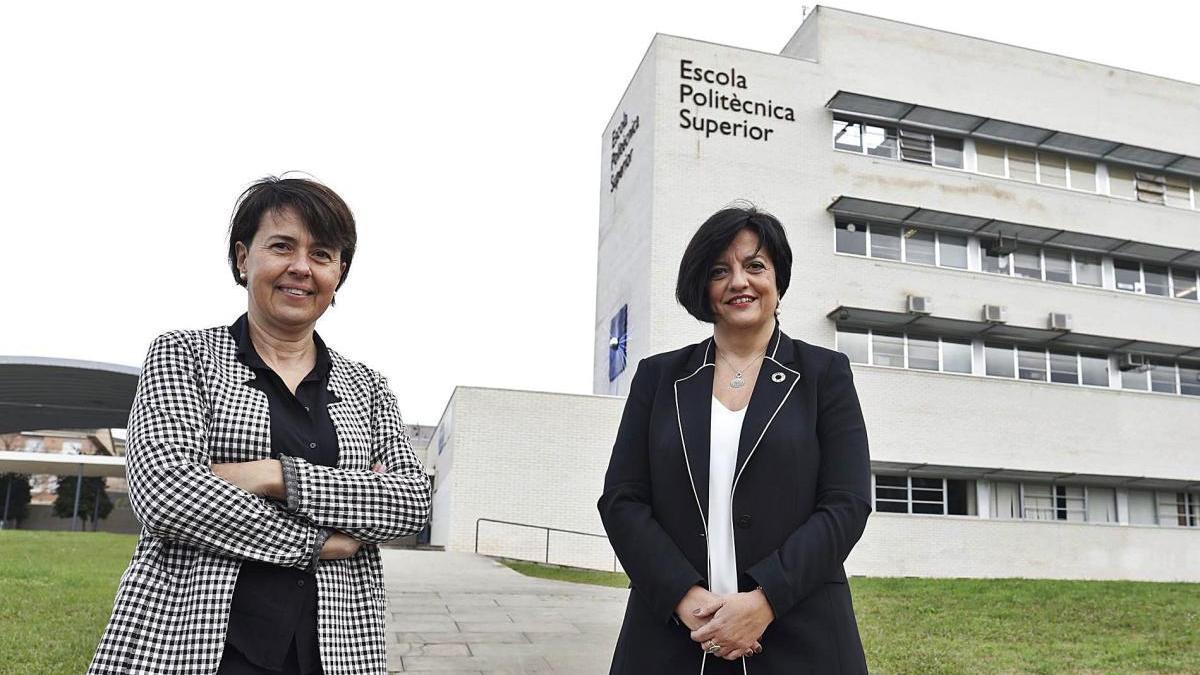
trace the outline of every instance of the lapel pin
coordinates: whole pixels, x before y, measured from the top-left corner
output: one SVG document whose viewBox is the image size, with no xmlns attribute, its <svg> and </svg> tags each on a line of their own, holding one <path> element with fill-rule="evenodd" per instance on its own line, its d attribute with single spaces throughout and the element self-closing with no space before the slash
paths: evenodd
<svg viewBox="0 0 1200 675">
<path fill-rule="evenodd" d="M 780 372 L 777 372 L 771 375 L 772 381 L 776 383 L 780 383 L 784 381 L 786 377 L 784 373 Z"/>
</svg>

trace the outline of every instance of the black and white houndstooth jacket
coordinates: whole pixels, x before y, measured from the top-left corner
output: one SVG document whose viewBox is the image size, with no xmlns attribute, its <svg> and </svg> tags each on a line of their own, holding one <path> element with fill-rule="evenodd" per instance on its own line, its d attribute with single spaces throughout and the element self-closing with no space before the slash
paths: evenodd
<svg viewBox="0 0 1200 675">
<path fill-rule="evenodd" d="M 320 561 L 316 568 L 319 598 L 319 645 L 324 672 L 330 675 L 385 673 L 385 599 L 378 543 L 421 530 L 429 517 L 429 480 L 410 446 L 395 398 L 381 375 L 332 351 L 329 388 L 341 401 L 328 405 L 340 448 L 336 469 L 293 459 L 287 505 L 250 494 L 211 474 L 210 463 L 262 460 L 271 456 L 269 407 L 265 393 L 245 384 L 256 375 L 236 358 L 236 345 L 226 326 L 204 330 L 167 332 L 152 343 L 142 371 L 128 427 L 126 459 L 130 502 L 143 528 L 131 562 L 120 581 L 112 613 L 88 673 L 213 674 L 220 664 L 229 615 L 229 608 L 242 559 L 301 568 L 309 567 L 319 533 L 334 528 L 366 543 L 349 559 Z M 385 465 L 383 473 L 370 470 L 376 462 Z"/>
</svg>

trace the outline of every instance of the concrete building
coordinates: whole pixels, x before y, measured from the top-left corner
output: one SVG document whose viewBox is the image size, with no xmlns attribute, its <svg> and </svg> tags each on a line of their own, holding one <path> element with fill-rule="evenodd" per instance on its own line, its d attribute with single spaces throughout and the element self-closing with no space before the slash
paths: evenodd
<svg viewBox="0 0 1200 675">
<path fill-rule="evenodd" d="M 846 566 L 851 574 L 1200 580 L 1200 454 L 1192 447 L 1200 429 L 1200 116 L 1200 86 L 828 8 L 817 8 L 778 55 L 661 35 L 655 37 L 602 135 L 599 263 L 592 397 L 458 389 L 434 437 L 435 497 L 433 543 L 470 549 L 479 517 L 602 534 L 594 508 L 620 408 L 639 358 L 704 339 L 712 332 L 676 305 L 673 292 L 679 258 L 691 234 L 708 215 L 739 197 L 773 213 L 786 225 L 796 260 L 780 320 L 790 336 L 845 352 L 851 359 L 871 438 L 876 512 Z M 536 548 L 522 526 L 481 522 L 483 552 Z M 609 566 L 601 550 L 586 564 Z"/>
</svg>

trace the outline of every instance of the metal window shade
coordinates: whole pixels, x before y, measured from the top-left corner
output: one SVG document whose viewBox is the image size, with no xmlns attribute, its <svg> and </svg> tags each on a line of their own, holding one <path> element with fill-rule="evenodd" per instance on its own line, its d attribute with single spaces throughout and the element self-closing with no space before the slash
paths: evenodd
<svg viewBox="0 0 1200 675">
<path fill-rule="evenodd" d="M 1036 146 L 1053 135 L 1054 132 L 1045 129 L 1004 121 L 989 119 L 973 132 L 983 138 L 1002 142 L 1028 146 Z"/>
<path fill-rule="evenodd" d="M 1056 151 L 1071 155 L 1099 159 L 1120 145 L 1119 143 L 1061 132 L 1056 132 L 1040 144 L 1042 148 Z"/>
<path fill-rule="evenodd" d="M 914 106 L 911 104 L 859 94 L 838 91 L 825 106 L 832 111 L 875 119 L 898 121 Z"/>
<path fill-rule="evenodd" d="M 899 134 L 901 159 L 905 161 L 932 165 L 932 134 L 924 132 L 901 128 Z"/>
<path fill-rule="evenodd" d="M 851 219 L 877 220 L 895 223 L 901 223 L 916 210 L 915 207 L 906 206 L 851 197 L 839 196 L 827 209 L 840 217 Z"/>
<path fill-rule="evenodd" d="M 1173 162 L 1167 168 L 1170 172 L 1186 175 L 1195 178 L 1200 178 L 1200 158 L 1188 157 L 1184 156 Z"/>
<path fill-rule="evenodd" d="M 1121 144 L 1105 155 L 1105 159 L 1121 162 L 1144 168 L 1161 170 L 1179 160 L 1182 156 L 1178 154 L 1134 146 Z"/>
<path fill-rule="evenodd" d="M 926 209 L 918 209 L 906 218 L 905 223 L 926 228 L 965 234 L 974 233 L 988 223 L 988 219 L 943 212 Z"/>
<path fill-rule="evenodd" d="M 941 131 L 964 135 L 968 134 L 985 121 L 987 118 L 922 106 L 916 106 L 906 113 L 901 121 L 901 123 Z"/>
</svg>

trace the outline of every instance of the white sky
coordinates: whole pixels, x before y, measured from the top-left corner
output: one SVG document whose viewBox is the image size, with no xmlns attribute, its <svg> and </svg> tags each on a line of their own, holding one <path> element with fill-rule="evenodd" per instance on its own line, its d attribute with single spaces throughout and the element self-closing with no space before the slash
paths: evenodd
<svg viewBox="0 0 1200 675">
<path fill-rule="evenodd" d="M 317 328 L 332 347 L 389 375 L 408 422 L 436 423 L 455 384 L 591 392 L 600 145 L 604 127 L 655 31 L 776 53 L 802 21 L 801 3 L 744 0 L 669 2 L 607 0 L 602 2 L 366 3 L 240 2 L 236 3 L 8 2 L 0 10 L 0 232 L 4 246 L 0 353 L 85 359 L 139 365 L 150 339 L 165 330 L 227 324 L 245 310 L 245 292 L 233 284 L 224 259 L 225 233 L 233 200 L 249 181 L 266 174 L 302 169 L 339 191 L 357 214 L 360 246 L 348 283 Z M 1181 3 L 843 1 L 837 7 L 1198 83 L 1200 9 Z"/>
</svg>

